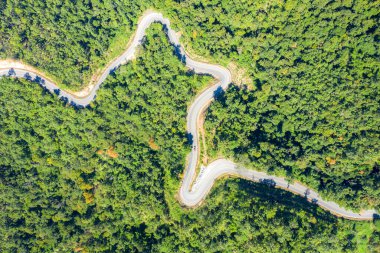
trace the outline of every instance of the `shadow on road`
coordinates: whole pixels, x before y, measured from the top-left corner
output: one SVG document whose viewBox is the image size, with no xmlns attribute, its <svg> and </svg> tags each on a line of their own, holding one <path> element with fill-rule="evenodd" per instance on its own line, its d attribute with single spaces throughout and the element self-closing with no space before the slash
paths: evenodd
<svg viewBox="0 0 380 253">
<path fill-rule="evenodd" d="M 239 190 L 244 191 L 253 197 L 259 197 L 261 202 L 268 205 L 283 205 L 286 207 L 281 210 L 283 216 L 290 215 L 295 215 L 289 211 L 286 211 L 292 209 L 298 212 L 305 211 L 311 214 L 318 219 L 322 219 L 329 222 L 335 222 L 338 218 L 327 211 L 325 211 L 317 206 L 316 202 L 310 203 L 305 197 L 296 195 L 281 189 L 274 188 L 270 182 L 260 184 L 252 182 L 242 179 L 234 179 L 234 181 L 238 183 Z"/>
</svg>

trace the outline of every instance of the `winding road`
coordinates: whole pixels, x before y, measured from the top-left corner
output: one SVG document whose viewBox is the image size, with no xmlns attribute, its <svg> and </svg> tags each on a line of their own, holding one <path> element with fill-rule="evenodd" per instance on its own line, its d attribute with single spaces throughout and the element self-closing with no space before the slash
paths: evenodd
<svg viewBox="0 0 380 253">
<path fill-rule="evenodd" d="M 244 178 L 251 181 L 263 183 L 284 189 L 305 197 L 310 201 L 329 211 L 335 215 L 349 219 L 362 220 L 370 220 L 378 215 L 375 210 L 368 210 L 358 213 L 344 209 L 334 202 L 326 201 L 321 198 L 317 193 L 298 183 L 290 184 L 283 178 L 269 175 L 265 173 L 246 169 L 239 166 L 228 160 L 220 159 L 213 162 L 206 167 L 202 167 L 198 177 L 196 177 L 196 170 L 198 163 L 200 151 L 199 148 L 199 119 L 201 115 L 214 98 L 214 93 L 221 89 L 225 90 L 232 81 L 231 74 L 226 68 L 216 65 L 195 61 L 189 57 L 179 42 L 179 38 L 174 30 L 170 29 L 170 21 L 164 17 L 161 13 L 150 12 L 143 15 L 139 22 L 137 30 L 127 49 L 107 66 L 99 77 L 82 92 L 75 93 L 69 91 L 61 90 L 57 84 L 45 77 L 32 67 L 19 62 L 11 61 L 0 61 L 0 76 L 12 76 L 36 81 L 51 92 L 57 94 L 58 97 L 78 106 L 86 106 L 95 99 L 97 90 L 111 72 L 134 58 L 137 47 L 140 45 L 146 30 L 152 23 L 157 22 L 161 23 L 165 26 L 168 37 L 171 42 L 178 50 L 181 56 L 182 60 L 188 68 L 199 74 L 209 74 L 219 81 L 199 94 L 195 99 L 188 111 L 187 122 L 187 131 L 193 138 L 193 148 L 189 155 L 188 160 L 179 194 L 179 199 L 183 205 L 190 207 L 196 207 L 203 201 L 212 187 L 216 179 L 225 175 L 230 175 Z"/>
</svg>

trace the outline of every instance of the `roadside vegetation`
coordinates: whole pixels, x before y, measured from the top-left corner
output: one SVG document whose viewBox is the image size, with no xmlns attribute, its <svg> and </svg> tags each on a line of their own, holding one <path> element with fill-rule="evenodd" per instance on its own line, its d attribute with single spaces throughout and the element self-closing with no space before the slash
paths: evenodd
<svg viewBox="0 0 380 253">
<path fill-rule="evenodd" d="M 209 108 L 205 124 L 206 129 L 209 157 L 226 156 L 250 168 L 261 170 L 302 182 L 343 206 L 354 209 L 380 208 L 380 128 L 379 35 L 379 9 L 375 2 L 358 1 L 354 2 L 313 1 L 309 3 L 304 2 L 291 6 L 291 1 L 281 6 L 268 4 L 257 16 L 248 15 L 244 9 L 242 19 L 255 19 L 259 21 L 249 28 L 235 28 L 234 33 L 245 33 L 251 29 L 250 36 L 236 36 L 235 40 L 241 53 L 229 53 L 228 57 L 236 60 L 250 71 L 253 82 L 239 87 L 232 86 Z M 194 41 L 210 41 L 205 38 Z M 213 33 L 205 33 L 206 38 Z M 215 42 L 214 46 L 224 42 Z"/>
<path fill-rule="evenodd" d="M 365 81 L 358 85 L 346 83 L 341 85 L 330 83 L 313 86 L 294 84 L 285 88 L 281 84 L 254 90 L 232 86 L 213 103 L 208 110 L 205 122 L 205 131 L 207 138 L 208 156 L 212 158 L 224 156 L 246 167 L 261 170 L 293 180 L 299 181 L 321 193 L 324 198 L 336 201 L 342 206 L 356 210 L 373 208 L 380 209 L 380 192 L 379 188 L 380 174 L 380 109 L 379 96 L 380 84 Z M 270 91 L 276 89 L 283 90 L 278 93 Z"/>
<path fill-rule="evenodd" d="M 90 107 L 79 110 L 65 104 L 28 81 L 0 78 L 0 251 L 5 252 L 200 252 L 232 252 L 238 250 L 246 252 L 380 252 L 380 220 L 362 223 L 339 219 L 287 192 L 237 179 L 219 181 L 202 207 L 192 210 L 182 209 L 174 197 L 178 190 L 186 156 L 190 150 L 185 131 L 187 106 L 198 91 L 212 81 L 209 77 L 192 75 L 176 58 L 159 25 L 151 28 L 138 58 L 115 72 L 102 86 Z M 138 18 L 148 7 L 163 11 L 179 32 L 189 52 L 226 66 L 232 62 L 246 75 L 240 87 L 232 86 L 213 103 L 206 116 L 207 156 L 223 155 L 249 167 L 299 180 L 344 206 L 357 209 L 380 206 L 379 129 L 379 10 L 377 1 L 207 1 L 192 0 L 184 1 L 62 1 L 50 1 L 0 1 L 0 58 L 20 59 L 47 73 L 64 88 L 79 90 L 108 62 L 124 49 L 137 24 Z"/>
<path fill-rule="evenodd" d="M 102 68 L 112 59 L 119 55 L 125 48 L 137 24 L 138 18 L 146 8 L 141 1 L 129 1 L 121 0 L 101 2 L 97 1 L 30 1 L 0 1 L 0 58 L 7 58 L 20 59 L 45 72 L 64 88 L 79 90 L 87 84 L 93 75 L 97 75 Z"/>
<path fill-rule="evenodd" d="M 0 210 L 0 251 L 5 252 L 198 252 L 206 251 L 229 252 L 239 249 L 248 252 L 321 251 L 341 251 L 356 252 L 360 249 L 378 249 L 380 226 L 378 222 L 361 223 L 340 219 L 307 202 L 302 198 L 283 191 L 238 179 L 219 182 L 202 207 L 194 210 L 183 209 L 174 197 L 178 191 L 184 162 L 190 148 L 185 135 L 186 110 L 189 102 L 196 92 L 212 80 L 208 77 L 192 75 L 177 59 L 160 26 L 156 25 L 151 28 L 137 60 L 123 66 L 107 79 L 91 107 L 79 110 L 60 101 L 53 95 L 40 88 L 34 83 L 23 80 L 0 78 Z"/>
</svg>

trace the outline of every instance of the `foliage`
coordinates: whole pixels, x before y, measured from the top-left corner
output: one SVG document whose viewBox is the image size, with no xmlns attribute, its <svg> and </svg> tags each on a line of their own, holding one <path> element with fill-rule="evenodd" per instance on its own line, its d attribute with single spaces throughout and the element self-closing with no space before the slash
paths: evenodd
<svg viewBox="0 0 380 253">
<path fill-rule="evenodd" d="M 379 87 L 376 83 L 360 89 L 346 85 L 341 95 L 324 97 L 323 93 L 329 89 L 329 85 L 320 85 L 318 90 L 315 86 L 312 91 L 308 92 L 306 87 L 294 95 L 297 99 L 285 99 L 290 96 L 285 92 L 280 96 L 268 94 L 269 98 L 273 104 L 269 107 L 267 102 L 263 98 L 265 90 L 249 90 L 245 88 L 231 87 L 210 107 L 205 126 L 208 135 L 209 153 L 213 156 L 221 153 L 247 166 L 301 181 L 329 198 L 339 202 L 343 205 L 356 208 L 380 207 L 380 192 L 378 186 L 380 178 L 379 166 L 380 152 L 380 133 L 377 129 L 380 124 L 379 103 L 375 102 L 379 94 Z M 336 101 L 341 101 L 333 106 L 328 107 Z M 317 95 L 321 99 L 314 99 Z"/>
<path fill-rule="evenodd" d="M 1 158 L 0 211 L 0 248 L 2 252 L 117 252 L 229 252 L 239 249 L 249 252 L 318 251 L 326 252 L 355 251 L 359 246 L 369 250 L 379 243 L 375 224 L 363 229 L 355 227 L 357 223 L 339 219 L 306 202 L 301 197 L 241 180 L 221 181 L 203 206 L 196 210 L 187 210 L 180 207 L 173 195 L 178 191 L 180 176 L 188 149 L 184 130 L 186 109 L 190 99 L 211 79 L 190 74 L 180 63 L 160 29 L 156 25 L 149 33 L 140 56 L 133 62 L 122 67 L 111 76 L 100 90 L 97 99 L 90 108 L 78 110 L 71 106 L 66 106 L 53 95 L 24 80 L 2 78 L 0 88 L 0 152 Z M 160 148 L 150 148 L 152 141 Z M 358 232 L 362 234 L 358 240 L 355 236 Z"/>
<path fill-rule="evenodd" d="M 252 83 L 246 83 L 247 88 L 231 87 L 223 97 L 211 106 L 206 121 L 210 156 L 222 154 L 253 168 L 267 171 L 301 181 L 321 192 L 325 196 L 351 208 L 380 207 L 379 173 L 380 152 L 379 67 L 379 52 L 378 5 L 372 1 L 341 2 L 327 1 L 305 1 L 295 4 L 291 1 L 284 3 L 274 1 L 262 3 L 256 1 L 242 5 L 236 4 L 230 7 L 226 2 L 203 5 L 204 12 L 196 5 L 186 1 L 189 19 L 178 13 L 178 20 L 202 20 L 206 23 L 197 30 L 197 38 L 189 40 L 190 44 L 203 54 L 222 59 L 237 61 L 251 75 Z M 208 17 L 219 10 L 217 19 Z"/>
<path fill-rule="evenodd" d="M 192 75 L 173 57 L 173 50 L 156 26 L 150 33 L 137 60 L 119 69 L 100 89 L 96 101 L 88 108 L 81 110 L 65 105 L 50 94 L 23 80 L 0 78 L 0 251 L 5 252 L 137 252 L 231 252 L 235 251 L 258 252 L 296 251 L 333 252 L 379 252 L 380 222 L 357 223 L 338 219 L 291 194 L 240 180 L 222 181 L 200 209 L 183 210 L 174 198 L 189 148 L 186 144 L 185 127 L 186 109 L 192 97 L 208 83 L 209 78 Z M 149 7 L 161 10 L 183 34 L 182 38 L 190 52 L 225 65 L 233 61 L 246 71 L 252 82 L 246 83 L 249 89 L 232 87 L 211 108 L 206 121 L 208 140 L 212 155 L 220 152 L 251 166 L 304 181 L 331 198 L 353 207 L 379 206 L 379 95 L 379 56 L 378 3 L 374 1 L 199 1 L 60 1 L 14 1 L 0 1 L 0 57 L 21 59 L 44 71 L 64 87 L 78 89 L 125 48 L 142 11 Z"/>
<path fill-rule="evenodd" d="M 106 64 L 123 50 L 136 25 L 138 18 L 145 7 L 138 1 L 107 1 L 103 2 L 97 1 L 56 1 L 52 0 L 42 1 L 33 1 L 1 1 L 0 6 L 0 57 L 4 58 L 9 57 L 22 60 L 45 71 L 64 87 L 77 90 L 87 83 L 95 72 Z"/>
</svg>

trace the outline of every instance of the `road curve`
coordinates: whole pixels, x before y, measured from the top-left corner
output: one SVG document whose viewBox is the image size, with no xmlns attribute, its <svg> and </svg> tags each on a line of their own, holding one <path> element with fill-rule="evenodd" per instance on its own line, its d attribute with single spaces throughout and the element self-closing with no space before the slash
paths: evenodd
<svg viewBox="0 0 380 253">
<path fill-rule="evenodd" d="M 310 201 L 329 211 L 335 215 L 349 219 L 362 220 L 371 220 L 378 214 L 373 210 L 369 210 L 359 213 L 352 212 L 341 207 L 334 202 L 324 201 L 317 193 L 298 183 L 290 184 L 283 178 L 272 176 L 265 173 L 246 169 L 239 166 L 230 161 L 224 159 L 220 159 L 213 162 L 206 167 L 202 167 L 200 173 L 196 179 L 196 170 L 200 152 L 199 147 L 198 124 L 200 116 L 206 107 L 210 104 L 214 97 L 215 92 L 221 89 L 225 90 L 232 81 L 230 71 L 220 66 L 195 61 L 188 56 L 179 42 L 179 38 L 174 30 L 170 29 L 170 21 L 163 17 L 162 13 L 147 13 L 140 20 L 134 36 L 128 48 L 117 58 L 110 63 L 96 80 L 91 90 L 87 91 L 85 96 L 77 96 L 67 91 L 59 89 L 58 85 L 43 76 L 37 74 L 31 66 L 23 67 L 18 64 L 10 63 L 6 66 L 0 69 L 0 76 L 11 76 L 36 81 L 42 86 L 62 99 L 76 106 L 86 106 L 95 99 L 97 90 L 111 72 L 134 58 L 136 50 L 145 35 L 145 31 L 152 23 L 157 22 L 163 24 L 168 37 L 170 41 L 177 49 L 179 55 L 188 68 L 192 69 L 195 73 L 212 75 L 218 82 L 204 91 L 194 100 L 189 109 L 187 119 L 187 131 L 193 139 L 192 150 L 188 157 L 188 163 L 184 173 L 183 179 L 179 193 L 179 199 L 182 204 L 189 207 L 194 207 L 200 204 L 212 187 L 216 179 L 224 175 L 231 175 L 244 178 L 256 182 L 260 182 L 284 189 L 305 197 Z"/>
</svg>

